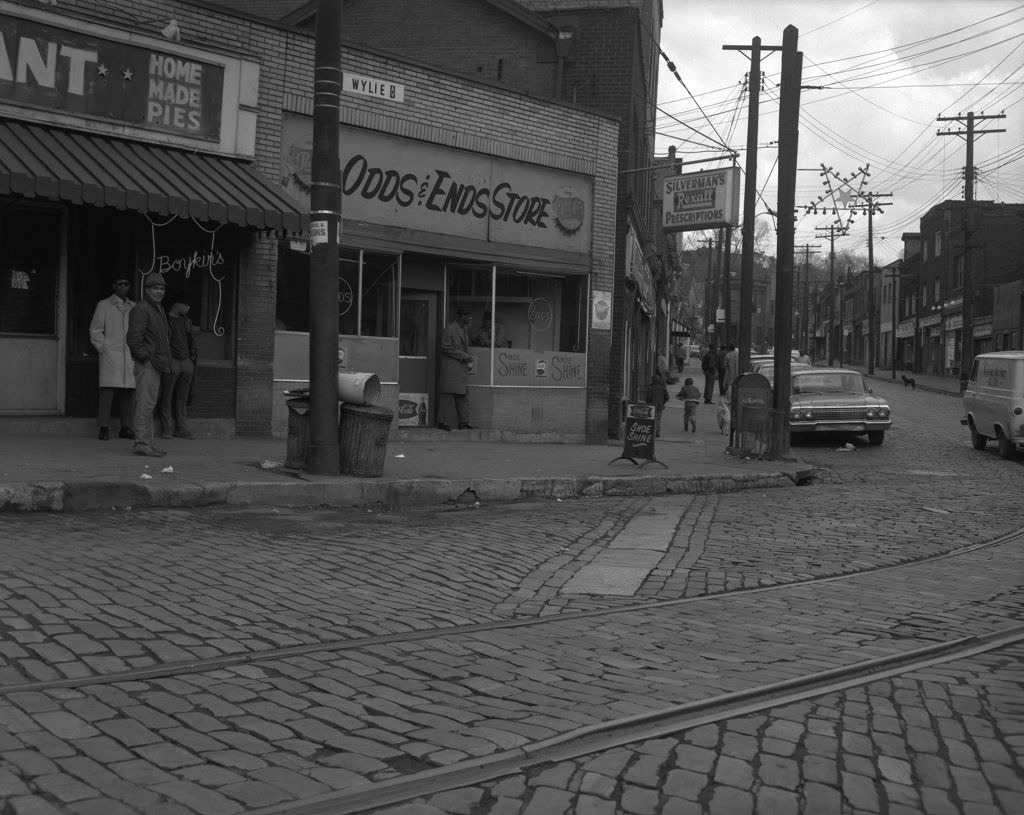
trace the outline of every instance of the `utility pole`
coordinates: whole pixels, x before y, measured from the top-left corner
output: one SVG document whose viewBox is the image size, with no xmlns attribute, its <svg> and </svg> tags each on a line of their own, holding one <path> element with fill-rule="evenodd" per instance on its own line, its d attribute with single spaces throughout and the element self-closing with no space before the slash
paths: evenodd
<svg viewBox="0 0 1024 815">
<path fill-rule="evenodd" d="M 837 225 L 834 221 L 827 227 L 830 241 L 829 266 L 829 304 L 829 330 L 826 337 L 826 344 L 827 362 L 831 367 L 834 356 L 835 308 L 835 290 L 835 238 L 837 234 L 846 235 L 846 228 L 837 229 Z M 818 227 L 815 231 L 825 229 L 822 227 Z"/>
<path fill-rule="evenodd" d="M 860 209 L 863 214 L 868 214 L 868 267 L 867 292 L 868 320 L 869 324 L 868 335 L 868 375 L 874 375 L 877 356 L 877 332 L 878 320 L 874 281 L 873 230 L 873 218 L 875 214 L 880 214 L 884 207 L 893 205 L 891 201 L 879 202 L 878 198 L 892 198 L 892 193 L 861 192 L 857 194 L 854 204 L 855 208 Z M 866 167 L 858 169 L 865 178 L 871 175 Z"/>
<path fill-rule="evenodd" d="M 714 335 L 716 304 L 714 295 L 717 291 L 713 284 L 713 276 L 714 240 L 710 238 L 707 241 L 708 265 L 705 289 L 705 304 L 704 308 L 706 344 L 710 346 L 712 338 L 718 340 Z"/>
<path fill-rule="evenodd" d="M 755 212 L 757 192 L 757 148 L 759 117 L 759 97 L 761 86 L 761 51 L 780 51 L 782 46 L 762 46 L 760 37 L 753 37 L 750 46 L 750 67 L 747 77 L 748 99 L 748 119 L 743 210 L 738 339 L 738 370 L 743 373 L 749 369 L 749 358 L 752 341 L 753 275 L 755 229 Z M 723 50 L 745 50 L 747 46 L 733 45 L 724 45 Z"/>
<path fill-rule="evenodd" d="M 780 454 L 789 454 L 788 420 L 791 390 L 791 351 L 789 345 L 792 332 L 792 325 L 795 211 L 795 196 L 798 149 L 800 97 L 803 53 L 797 50 L 798 29 L 791 25 L 784 29 L 780 76 L 778 184 L 777 210 L 779 214 L 777 237 L 776 300 L 773 407 L 777 415 L 781 414 L 781 429 L 785 431 L 779 433 L 778 446 Z"/>
<path fill-rule="evenodd" d="M 809 324 L 810 320 L 809 311 L 809 256 L 812 251 L 816 253 L 818 249 L 818 245 L 805 244 L 801 247 L 804 251 L 803 273 L 800 298 L 801 302 L 797 303 L 798 329 L 796 336 L 796 343 L 802 353 L 808 354 L 809 332 Z"/>
<path fill-rule="evenodd" d="M 893 270 L 891 274 L 892 283 L 891 302 L 891 320 L 892 330 L 890 356 L 891 356 L 891 379 L 895 382 L 896 376 L 897 326 L 898 313 L 897 306 L 897 295 L 901 287 L 901 273 L 903 266 L 902 260 L 897 270 Z"/>
<path fill-rule="evenodd" d="M 310 438 L 306 469 L 313 474 L 336 475 L 340 472 L 338 416 L 337 351 L 338 325 L 338 263 L 341 222 L 341 195 L 339 141 L 339 117 L 341 82 L 341 0 L 319 0 L 316 18 L 314 85 L 313 141 L 310 225 L 311 247 L 309 362 L 310 372 Z"/>
<path fill-rule="evenodd" d="M 966 152 L 963 224 L 964 238 L 964 261 L 962 295 L 962 315 L 960 369 L 960 388 L 961 394 L 966 388 L 970 369 L 973 359 L 973 332 L 974 288 L 972 256 L 973 247 L 972 242 L 974 232 L 977 226 L 973 204 L 974 200 L 975 173 L 974 162 L 974 140 L 976 135 L 1005 132 L 1005 129 L 976 130 L 974 125 L 977 120 L 1005 119 L 1005 114 L 987 115 L 976 115 L 971 111 L 966 116 L 944 117 L 937 117 L 937 121 L 949 121 L 966 122 L 966 131 L 936 131 L 939 136 L 956 135 L 965 137 L 966 143 Z"/>
<path fill-rule="evenodd" d="M 731 249 L 732 227 L 728 225 L 723 229 L 721 276 L 721 295 L 723 303 L 724 321 L 724 343 L 727 347 L 731 341 L 731 324 L 732 320 L 731 307 Z"/>
</svg>

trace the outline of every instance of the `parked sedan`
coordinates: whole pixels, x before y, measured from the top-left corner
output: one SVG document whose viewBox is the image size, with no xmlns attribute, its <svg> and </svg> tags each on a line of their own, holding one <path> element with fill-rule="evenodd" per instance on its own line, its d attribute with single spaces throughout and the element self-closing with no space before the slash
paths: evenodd
<svg viewBox="0 0 1024 815">
<path fill-rule="evenodd" d="M 866 435 L 870 444 L 881 445 L 892 423 L 890 406 L 867 387 L 863 375 L 858 371 L 842 369 L 810 367 L 792 370 L 789 422 L 792 442 L 796 443 L 804 433 L 838 433 Z"/>
</svg>

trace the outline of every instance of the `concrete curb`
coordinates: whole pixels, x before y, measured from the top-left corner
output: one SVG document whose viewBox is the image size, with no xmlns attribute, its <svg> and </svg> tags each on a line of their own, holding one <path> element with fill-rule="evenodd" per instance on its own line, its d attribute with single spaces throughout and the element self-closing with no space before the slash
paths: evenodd
<svg viewBox="0 0 1024 815">
<path fill-rule="evenodd" d="M 507 502 L 529 498 L 562 499 L 613 496 L 645 496 L 725 492 L 795 486 L 803 481 L 799 473 L 770 472 L 760 473 L 688 475 L 658 474 L 600 477 L 494 478 L 332 481 L 280 483 L 255 482 L 154 485 L 113 480 L 105 481 L 16 483 L 0 485 L 0 511 L 33 512 L 39 511 L 68 512 L 115 508 L 194 507 L 217 505 L 248 506 L 256 505 L 290 507 L 317 506 L 348 507 L 383 506 L 392 507 Z"/>
</svg>

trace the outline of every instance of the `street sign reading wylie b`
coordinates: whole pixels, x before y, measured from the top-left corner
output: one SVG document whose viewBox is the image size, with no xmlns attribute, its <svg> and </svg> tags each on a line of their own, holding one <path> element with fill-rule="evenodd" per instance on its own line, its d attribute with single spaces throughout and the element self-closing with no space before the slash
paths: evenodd
<svg viewBox="0 0 1024 815">
<path fill-rule="evenodd" d="M 739 203 L 739 173 L 737 167 L 687 174 L 665 179 L 663 193 L 663 228 L 666 232 L 695 230 L 738 225 Z"/>
</svg>

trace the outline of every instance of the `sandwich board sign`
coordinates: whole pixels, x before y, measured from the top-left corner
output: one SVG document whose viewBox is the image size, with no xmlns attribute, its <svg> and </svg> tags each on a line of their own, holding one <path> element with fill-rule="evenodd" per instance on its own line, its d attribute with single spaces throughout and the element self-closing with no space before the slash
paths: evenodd
<svg viewBox="0 0 1024 815">
<path fill-rule="evenodd" d="M 667 469 L 667 465 L 657 460 L 655 454 L 656 421 L 654 405 L 644 403 L 628 404 L 623 435 L 623 447 L 622 454 L 614 459 L 610 463 L 625 459 L 641 467 L 651 463 L 657 463 Z"/>
</svg>

